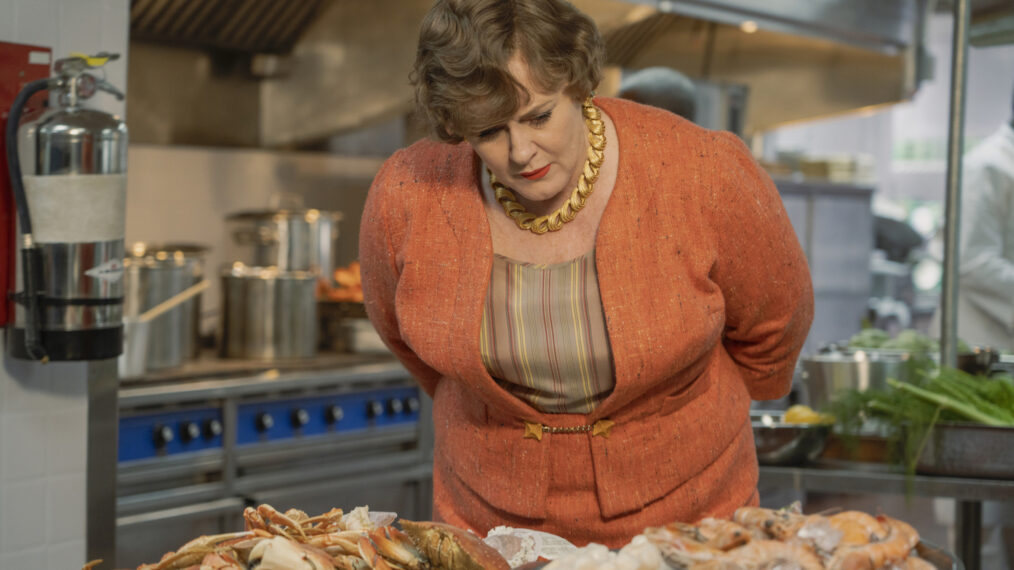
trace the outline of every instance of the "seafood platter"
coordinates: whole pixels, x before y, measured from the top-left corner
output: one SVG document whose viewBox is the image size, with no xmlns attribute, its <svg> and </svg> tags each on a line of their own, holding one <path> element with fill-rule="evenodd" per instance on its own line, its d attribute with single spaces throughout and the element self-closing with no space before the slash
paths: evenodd
<svg viewBox="0 0 1014 570">
<path fill-rule="evenodd" d="M 747 506 L 737 510 L 731 520 L 706 517 L 695 524 L 676 522 L 646 529 L 617 551 L 598 544 L 576 547 L 561 538 L 532 531 L 500 527 L 484 538 L 462 529 L 440 523 L 398 519 L 394 513 L 372 513 L 363 505 L 346 512 L 336 508 L 315 517 L 295 509 L 282 512 L 267 504 L 244 509 L 244 531 L 198 537 L 165 554 L 159 561 L 138 566 L 136 570 L 427 570 L 535 570 L 749 570 L 762 568 L 792 570 L 963 570 L 963 565 L 950 554 L 920 540 L 918 532 L 908 523 L 891 517 L 852 510 L 828 514 L 803 514 L 797 506 L 777 510 Z M 102 560 L 86 564 L 83 570 L 102 570 Z M 551 538 L 543 549 L 539 535 Z"/>
</svg>

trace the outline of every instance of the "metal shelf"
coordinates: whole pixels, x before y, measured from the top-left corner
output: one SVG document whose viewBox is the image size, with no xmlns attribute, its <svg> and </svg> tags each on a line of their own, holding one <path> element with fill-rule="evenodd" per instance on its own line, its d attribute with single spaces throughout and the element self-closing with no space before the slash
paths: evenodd
<svg viewBox="0 0 1014 570">
<path fill-rule="evenodd" d="M 760 466 L 760 478 L 762 483 L 792 488 L 799 491 L 803 490 L 852 494 L 891 494 L 904 495 L 910 492 L 919 496 L 952 498 L 963 501 L 981 501 L 985 500 L 1014 501 L 1014 480 L 983 479 L 977 478 L 915 475 L 910 482 L 904 474 L 884 464 L 824 460 L 809 467 L 788 467 Z"/>
</svg>

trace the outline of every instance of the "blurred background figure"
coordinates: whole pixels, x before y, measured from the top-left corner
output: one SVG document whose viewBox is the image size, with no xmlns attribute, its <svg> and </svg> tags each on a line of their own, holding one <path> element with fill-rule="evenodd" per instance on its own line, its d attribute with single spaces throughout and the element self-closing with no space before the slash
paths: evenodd
<svg viewBox="0 0 1014 570">
<path fill-rule="evenodd" d="M 960 219 L 959 272 L 957 305 L 958 337 L 973 346 L 990 347 L 1002 352 L 1014 351 L 1014 107 L 1010 118 L 964 157 Z M 985 501 L 983 505 L 983 536 L 982 568 L 1011 568 L 1014 561 L 1014 507 L 1002 502 Z M 939 522 L 950 523 L 954 520 L 949 503 L 936 499 L 936 512 Z M 940 314 L 938 309 L 931 330 L 940 331 Z"/>
<path fill-rule="evenodd" d="M 962 191 L 959 294 L 958 307 L 958 336 L 975 345 L 987 346 L 1006 351 L 1014 350 L 1014 127 L 1014 118 L 1010 118 L 965 157 Z"/>
<path fill-rule="evenodd" d="M 1014 108 L 1012 114 L 996 131 L 966 155 L 963 172 L 960 252 L 959 256 L 960 272 L 958 292 L 958 336 L 974 345 L 989 346 L 1002 351 L 1014 351 Z M 982 567 L 1010 568 L 1014 560 L 1014 507 L 1003 503 L 985 502 L 983 508 L 984 537 L 988 539 L 983 553 L 984 563 L 992 555 L 999 565 Z"/>
<path fill-rule="evenodd" d="M 623 78 L 620 86 L 619 97 L 665 109 L 691 121 L 696 121 L 697 90 L 693 81 L 681 72 L 668 67 L 649 67 L 631 73 Z"/>
</svg>

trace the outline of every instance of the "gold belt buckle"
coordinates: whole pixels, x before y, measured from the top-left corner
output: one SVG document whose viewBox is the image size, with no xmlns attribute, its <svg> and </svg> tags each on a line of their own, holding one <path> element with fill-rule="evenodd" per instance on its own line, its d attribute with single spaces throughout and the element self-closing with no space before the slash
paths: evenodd
<svg viewBox="0 0 1014 570">
<path fill-rule="evenodd" d="M 607 419 L 602 419 L 591 424 L 579 426 L 565 427 L 560 427 L 548 426 L 535 422 L 524 421 L 524 438 L 541 441 L 544 433 L 560 433 L 564 434 L 583 433 L 590 432 L 593 437 L 598 436 L 605 438 L 609 437 L 615 422 Z"/>
</svg>

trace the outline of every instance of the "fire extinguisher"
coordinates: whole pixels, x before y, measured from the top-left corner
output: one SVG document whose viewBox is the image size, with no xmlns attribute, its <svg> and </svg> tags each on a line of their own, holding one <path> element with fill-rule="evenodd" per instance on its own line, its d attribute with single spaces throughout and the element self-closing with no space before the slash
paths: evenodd
<svg viewBox="0 0 1014 570">
<path fill-rule="evenodd" d="M 8 354 L 17 358 L 45 361 L 94 360 L 112 358 L 121 354 L 123 342 L 122 307 L 127 151 L 127 125 L 115 116 L 80 105 L 101 89 L 123 100 L 123 94 L 93 71 L 118 58 L 117 53 L 91 56 L 76 54 L 54 63 L 54 76 L 29 83 L 14 98 L 4 136 L 18 225 L 15 304 L 15 318 L 7 333 Z M 39 117 L 19 125 L 23 108 L 33 94 L 45 90 L 56 94 L 54 106 Z"/>
</svg>

